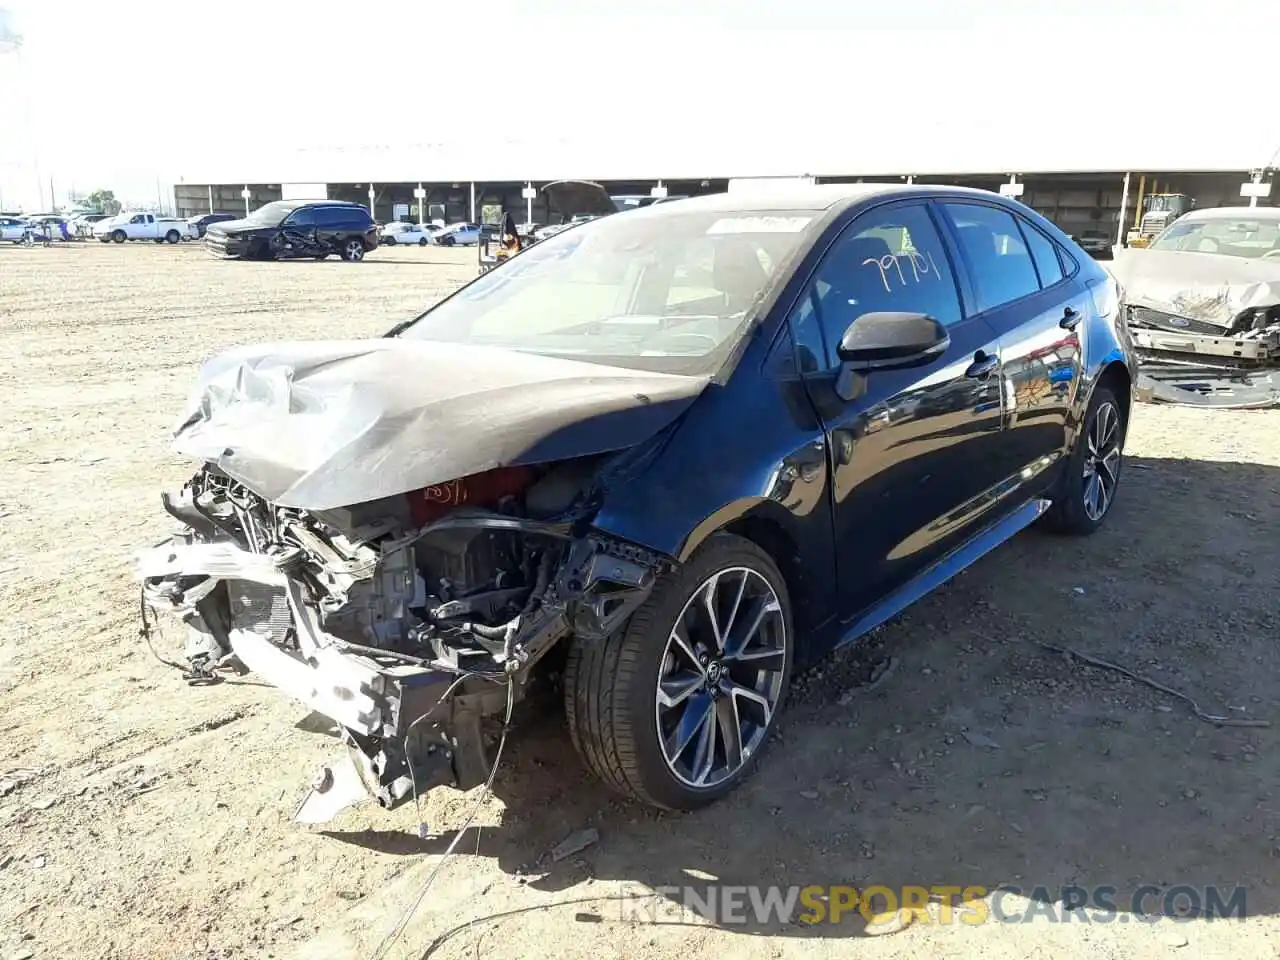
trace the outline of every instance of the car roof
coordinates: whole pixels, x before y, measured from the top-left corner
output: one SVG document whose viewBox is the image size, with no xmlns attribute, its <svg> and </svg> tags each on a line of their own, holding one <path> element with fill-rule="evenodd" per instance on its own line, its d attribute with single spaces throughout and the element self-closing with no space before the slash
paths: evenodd
<svg viewBox="0 0 1280 960">
<path fill-rule="evenodd" d="M 626 212 L 628 216 L 665 217 L 695 211 L 738 213 L 769 211 L 810 211 L 817 213 L 876 198 L 944 195 L 1003 202 L 1004 198 L 987 190 L 939 184 L 852 183 L 809 185 L 805 184 L 761 185 L 740 191 L 706 195 L 653 204 Z"/>
<path fill-rule="evenodd" d="M 309 206 L 328 206 L 352 208 L 368 211 L 363 204 L 347 201 L 320 199 L 304 199 L 300 200 L 286 200 L 272 201 L 272 203 L 297 209 Z"/>
<path fill-rule="evenodd" d="M 1203 208 L 1187 212 L 1179 220 L 1196 221 L 1218 219 L 1241 219 L 1280 220 L 1280 207 L 1264 207 L 1232 206 L 1230 207 L 1221 207 Z"/>
</svg>

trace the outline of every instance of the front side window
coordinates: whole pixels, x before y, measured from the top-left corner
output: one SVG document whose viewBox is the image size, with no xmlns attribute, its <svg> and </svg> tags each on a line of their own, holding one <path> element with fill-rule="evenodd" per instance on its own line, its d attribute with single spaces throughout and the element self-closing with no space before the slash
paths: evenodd
<svg viewBox="0 0 1280 960">
<path fill-rule="evenodd" d="M 973 271 L 980 312 L 993 309 L 1037 292 L 1041 288 L 1034 263 L 1013 215 L 1001 209 L 984 204 L 951 202 L 942 205 L 955 226 L 961 246 Z"/>
<path fill-rule="evenodd" d="M 788 258 L 809 241 L 807 227 L 815 215 L 812 211 L 740 212 L 701 211 L 663 215 L 663 207 L 655 206 L 620 217 L 611 217 L 550 237 L 478 279 L 419 318 L 400 335 L 416 339 L 471 343 L 656 371 L 715 376 L 756 318 L 756 307 Z"/>
<path fill-rule="evenodd" d="M 284 221 L 284 226 L 291 227 L 308 227 L 316 225 L 317 221 L 316 212 L 315 208 L 301 208 L 290 214 Z"/>
<path fill-rule="evenodd" d="M 1185 219 L 1176 221 L 1163 231 L 1150 245 L 1150 249 L 1206 253 L 1249 259 L 1265 257 L 1270 260 L 1280 259 L 1280 219 L 1231 216 L 1218 216 L 1191 220 Z"/>
<path fill-rule="evenodd" d="M 947 255 L 926 205 L 916 203 L 879 207 L 856 218 L 828 251 L 811 284 L 791 313 L 790 322 L 798 351 L 824 352 L 827 368 L 839 363 L 835 350 L 849 326 L 866 313 L 881 312 L 923 313 L 948 326 L 959 322 L 963 316 L 955 280 Z M 804 355 L 800 367 L 811 370 L 812 359 Z"/>
</svg>

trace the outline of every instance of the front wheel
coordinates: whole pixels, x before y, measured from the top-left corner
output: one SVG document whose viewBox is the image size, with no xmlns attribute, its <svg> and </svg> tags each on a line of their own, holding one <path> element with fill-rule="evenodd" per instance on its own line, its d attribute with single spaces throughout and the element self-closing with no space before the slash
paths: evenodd
<svg viewBox="0 0 1280 960">
<path fill-rule="evenodd" d="M 351 239 L 346 242 L 342 250 L 342 257 L 344 261 L 352 263 L 359 262 L 363 260 L 365 253 L 365 248 L 363 242 L 358 239 Z"/>
<path fill-rule="evenodd" d="M 420 247 L 424 247 L 428 245 L 428 241 L 425 237 L 419 239 L 418 244 Z"/>
<path fill-rule="evenodd" d="M 750 776 L 775 725 L 790 678 L 794 643 L 791 610 L 786 584 L 771 556 L 751 541 L 719 533 L 706 542 L 683 567 L 661 577 L 650 596 L 619 632 L 604 640 L 573 639 L 564 675 L 567 718 L 572 740 L 591 771 L 614 789 L 657 807 L 690 811 L 722 798 Z"/>
<path fill-rule="evenodd" d="M 1121 474 L 1123 445 L 1127 425 L 1114 391 L 1105 386 L 1098 386 L 1094 392 L 1085 416 L 1083 429 L 1067 461 L 1051 508 L 1044 516 L 1044 526 L 1055 532 L 1074 535 L 1089 535 L 1100 527 L 1108 514 L 1116 496 Z"/>
<path fill-rule="evenodd" d="M 124 243 L 128 237 L 123 230 L 116 230 L 111 235 L 112 241 L 116 243 Z"/>
</svg>

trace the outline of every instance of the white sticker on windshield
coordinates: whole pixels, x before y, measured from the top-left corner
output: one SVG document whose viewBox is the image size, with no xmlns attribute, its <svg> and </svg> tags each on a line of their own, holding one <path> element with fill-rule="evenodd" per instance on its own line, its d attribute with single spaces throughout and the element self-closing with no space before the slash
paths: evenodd
<svg viewBox="0 0 1280 960">
<path fill-rule="evenodd" d="M 756 216 L 722 218 L 711 225 L 706 232 L 709 235 L 764 233 L 792 233 L 801 232 L 813 217 Z"/>
</svg>

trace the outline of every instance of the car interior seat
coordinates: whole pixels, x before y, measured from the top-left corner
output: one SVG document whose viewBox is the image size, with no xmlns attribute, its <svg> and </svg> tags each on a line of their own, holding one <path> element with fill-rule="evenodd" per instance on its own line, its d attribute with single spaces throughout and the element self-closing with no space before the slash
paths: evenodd
<svg viewBox="0 0 1280 960">
<path fill-rule="evenodd" d="M 749 309 L 753 300 L 766 285 L 769 277 L 753 245 L 746 242 L 722 242 L 716 246 L 713 254 L 712 281 L 715 288 L 724 295 L 727 313 L 736 314 Z"/>
</svg>

